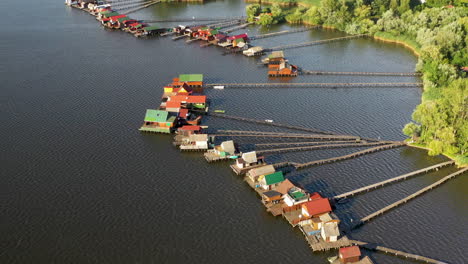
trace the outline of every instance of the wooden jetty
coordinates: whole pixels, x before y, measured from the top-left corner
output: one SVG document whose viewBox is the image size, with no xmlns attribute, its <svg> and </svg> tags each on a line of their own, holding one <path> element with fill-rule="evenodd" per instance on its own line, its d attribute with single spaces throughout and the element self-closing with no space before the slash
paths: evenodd
<svg viewBox="0 0 468 264">
<path fill-rule="evenodd" d="M 385 247 L 382 246 L 374 243 L 365 242 L 356 240 L 350 240 L 350 244 L 357 245 L 363 248 L 374 251 L 379 251 L 387 254 L 391 254 L 396 256 L 419 261 L 428 263 L 439 264 L 446 264 L 448 263 L 444 262 L 430 258 L 410 253 Z"/>
<path fill-rule="evenodd" d="M 230 157 L 233 156 L 237 156 L 240 154 L 236 154 L 222 157 L 216 153 L 215 154 L 212 150 L 208 150 L 205 154 L 204 152 L 204 156 L 207 162 L 211 163 L 212 162 L 223 161 L 230 160 L 234 160 Z"/>
<path fill-rule="evenodd" d="M 408 178 L 435 170 L 437 170 L 444 167 L 452 165 L 456 162 L 452 161 L 448 161 L 446 162 L 440 163 L 435 165 L 418 170 L 396 177 L 383 181 L 363 187 L 359 188 L 355 190 L 338 195 L 334 196 L 333 199 L 339 199 L 343 198 L 364 192 L 381 187 L 388 184 L 396 182 L 396 181 L 405 180 Z"/>
<path fill-rule="evenodd" d="M 364 155 L 380 151 L 385 150 L 391 149 L 404 146 L 407 145 L 403 142 L 397 142 L 399 143 L 394 143 L 375 147 L 356 152 L 347 155 L 336 157 L 325 159 L 313 161 L 305 163 L 296 164 L 295 167 L 297 169 L 303 169 L 308 167 L 327 164 L 358 157 Z"/>
<path fill-rule="evenodd" d="M 309 236 L 305 235 L 306 239 L 309 244 L 309 245 L 314 252 L 319 251 L 327 251 L 333 249 L 338 249 L 342 247 L 345 247 L 353 245 L 352 244 L 346 235 L 339 238 L 336 242 L 327 242 L 320 238 L 314 235 Z"/>
<path fill-rule="evenodd" d="M 148 23 L 167 22 L 183 22 L 202 21 L 220 21 L 233 20 L 237 20 L 241 19 L 245 20 L 247 18 L 244 16 L 239 16 L 235 17 L 222 17 L 224 18 L 216 17 L 210 17 L 190 18 L 179 18 L 169 19 L 149 20 L 143 20 L 143 22 Z"/>
<path fill-rule="evenodd" d="M 446 176 L 445 177 L 426 187 L 402 199 L 383 208 L 367 216 L 366 216 L 361 219 L 359 224 L 353 227 L 354 228 L 366 222 L 367 222 L 376 217 L 383 214 L 388 211 L 410 200 L 415 198 L 420 195 L 439 186 L 449 180 L 454 178 L 459 175 L 466 173 L 468 171 L 468 167 L 466 167 Z"/>
<path fill-rule="evenodd" d="M 328 135 L 315 135 L 311 134 L 311 135 L 306 134 L 302 135 L 286 134 L 231 134 L 225 133 L 227 134 L 209 134 L 210 136 L 223 137 L 240 137 L 271 138 L 292 138 L 311 139 L 324 140 L 337 139 L 356 139 L 356 137 L 350 136 Z"/>
<path fill-rule="evenodd" d="M 301 43 L 291 44 L 278 46 L 270 48 L 265 49 L 265 51 L 275 51 L 289 49 L 304 47 L 310 46 L 317 45 L 325 44 L 338 41 L 348 40 L 365 37 L 369 36 L 365 34 L 364 34 L 360 34 L 358 35 L 348 36 L 322 40 L 313 41 Z"/>
<path fill-rule="evenodd" d="M 414 76 L 420 76 L 423 74 L 416 72 L 344 72 L 322 71 L 316 71 L 304 70 L 300 69 L 299 74 L 306 75 L 346 75 L 367 76 L 399 76 L 403 77 Z"/>
<path fill-rule="evenodd" d="M 301 135 L 299 136 L 308 135 L 320 135 L 320 133 L 310 134 L 305 134 L 286 132 L 277 132 L 261 131 L 241 130 L 229 130 L 219 129 L 221 130 L 217 130 L 217 132 L 227 134 L 250 134 L 269 135 L 286 135 L 284 134 L 291 135 Z M 357 139 L 360 137 L 352 136 L 345 135 L 343 136 L 349 137 L 353 139 Z M 336 135 L 334 136 L 338 136 L 340 135 Z M 266 122 L 269 123 L 271 122 Z"/>
<path fill-rule="evenodd" d="M 226 88 L 416 88 L 424 86 L 422 82 L 405 82 L 395 83 L 397 82 L 389 83 L 288 83 L 283 83 L 219 83 L 205 84 L 205 88 L 212 88 L 215 86 L 223 86 Z"/>
<path fill-rule="evenodd" d="M 149 7 L 153 5 L 161 2 L 161 0 L 157 0 L 149 2 L 148 3 L 142 6 L 134 8 L 130 10 L 124 12 L 127 14 L 127 15 L 131 13 L 133 13 L 143 9 Z"/>
<path fill-rule="evenodd" d="M 238 168 L 235 164 L 231 165 L 230 166 L 233 171 L 238 175 L 243 175 L 249 171 L 249 170 L 260 167 L 267 165 L 268 164 L 263 163 L 261 164 L 259 164 L 251 166 L 244 168 Z"/>
<path fill-rule="evenodd" d="M 351 148 L 371 146 L 387 144 L 384 142 L 373 142 L 371 143 L 361 143 L 339 144 L 330 144 L 314 146 L 293 147 L 287 148 L 272 149 L 260 150 L 256 150 L 256 153 L 261 154 L 283 153 L 287 152 L 308 151 L 324 149 L 341 148 Z"/>
<path fill-rule="evenodd" d="M 257 147 L 277 146 L 290 145 L 317 145 L 330 144 L 345 143 L 349 143 L 353 142 L 358 143 L 359 142 L 367 143 L 366 141 L 356 140 L 345 140 L 339 141 L 341 140 L 338 140 L 334 141 L 317 141 L 297 142 L 277 142 L 263 143 L 253 144 Z"/>
<path fill-rule="evenodd" d="M 263 120 L 259 120 L 242 117 L 235 116 L 223 114 L 219 114 L 210 112 L 211 113 L 206 113 L 210 116 L 227 119 L 229 119 L 246 122 L 253 123 L 270 126 L 278 127 L 303 131 L 315 133 L 332 135 L 336 135 L 338 133 L 328 131 L 324 131 L 316 129 L 310 128 L 301 127 L 292 125 L 284 124 L 273 122 L 268 122 Z"/>
<path fill-rule="evenodd" d="M 314 26 L 310 27 L 307 27 L 299 29 L 291 30 L 284 30 L 282 31 L 269 33 L 257 35 L 248 38 L 251 40 L 256 40 L 261 39 L 278 36 L 287 34 L 291 34 L 296 33 L 308 31 L 319 28 L 321 28 L 321 26 Z"/>
<path fill-rule="evenodd" d="M 253 22 L 249 22 L 235 27 L 233 27 L 222 31 L 225 33 L 229 33 L 237 30 L 242 29 L 250 25 L 254 24 Z"/>
</svg>

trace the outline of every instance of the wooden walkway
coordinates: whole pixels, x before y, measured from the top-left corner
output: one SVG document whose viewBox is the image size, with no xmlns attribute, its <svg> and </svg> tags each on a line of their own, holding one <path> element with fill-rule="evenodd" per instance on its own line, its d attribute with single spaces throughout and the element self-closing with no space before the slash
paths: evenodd
<svg viewBox="0 0 468 264">
<path fill-rule="evenodd" d="M 303 134 L 305 135 L 283 134 L 231 134 L 228 133 L 224 134 L 209 134 L 209 136 L 224 137 L 245 137 L 266 138 L 292 138 L 311 139 L 324 140 L 337 139 L 341 140 L 344 139 L 356 139 L 356 137 L 350 136 L 346 136 L 324 135 L 316 135 L 310 134 L 312 135 Z"/>
<path fill-rule="evenodd" d="M 314 133 L 333 135 L 335 135 L 338 133 L 327 131 L 326 131 L 310 128 L 301 127 L 292 125 L 284 124 L 273 122 L 268 122 L 261 120 L 252 119 L 248 118 L 229 115 L 224 114 L 220 114 L 209 112 L 211 113 L 206 113 L 210 116 L 227 119 L 229 119 L 246 122 L 269 126 L 278 127 L 297 130 L 300 131 L 304 131 Z"/>
<path fill-rule="evenodd" d="M 342 247 L 345 247 L 353 245 L 352 244 L 346 235 L 339 238 L 336 242 L 328 242 L 324 241 L 321 237 L 313 236 L 309 236 L 305 235 L 306 239 L 306 240 L 309 244 L 309 245 L 314 252 L 319 251 L 327 251 L 333 249 L 338 249 Z"/>
<path fill-rule="evenodd" d="M 224 30 L 222 30 L 224 33 L 228 33 L 241 29 L 245 28 L 250 25 L 255 24 L 252 22 L 248 22 L 250 23 L 247 23 L 234 27 Z"/>
<path fill-rule="evenodd" d="M 304 163 L 299 163 L 295 165 L 295 168 L 299 170 L 299 169 L 303 169 L 309 167 L 318 165 L 322 165 L 336 162 L 340 161 L 355 158 L 364 155 L 380 151 L 385 150 L 391 149 L 404 146 L 407 145 L 403 142 L 399 142 L 371 148 L 346 155 L 327 159 L 318 160 L 310 162 Z"/>
<path fill-rule="evenodd" d="M 165 22 L 183 22 L 202 21 L 222 21 L 231 20 L 246 19 L 246 17 L 244 16 L 240 16 L 236 17 L 222 17 L 224 18 L 216 17 L 210 17 L 190 18 L 179 18 L 169 19 L 149 20 L 144 20 L 142 21 L 148 23 Z"/>
<path fill-rule="evenodd" d="M 392 249 L 378 245 L 374 243 L 370 243 L 356 240 L 350 240 L 350 243 L 354 244 L 366 249 L 375 251 L 379 251 L 387 254 L 391 254 L 396 256 L 419 261 L 428 263 L 439 264 L 446 264 L 448 263 L 444 262 L 430 258 L 398 250 Z"/>
<path fill-rule="evenodd" d="M 396 177 L 383 181 L 363 187 L 359 188 L 355 190 L 338 195 L 333 197 L 333 199 L 338 199 L 345 198 L 349 196 L 352 196 L 356 194 L 368 191 L 372 189 L 375 189 L 394 182 L 407 179 L 408 178 L 421 174 L 431 172 L 429 171 L 437 170 L 446 166 L 449 166 L 454 164 L 456 162 L 452 161 L 449 161 L 445 162 L 428 167 L 418 170 Z"/>
<path fill-rule="evenodd" d="M 155 0 L 143 5 L 144 6 L 137 7 L 130 10 L 124 12 L 127 14 L 127 15 L 131 13 L 133 13 L 143 9 L 149 7 L 153 5 L 162 2 L 159 0 Z"/>
<path fill-rule="evenodd" d="M 253 144 L 257 147 L 266 147 L 275 146 L 294 145 L 321 145 L 328 144 L 347 143 L 354 143 L 352 142 L 359 143 L 366 143 L 368 142 L 357 140 L 338 140 L 336 141 L 318 141 L 298 142 L 275 142 L 265 143 Z"/>
<path fill-rule="evenodd" d="M 288 83 L 283 83 L 219 83 L 205 84 L 205 88 L 212 88 L 215 86 L 223 86 L 226 88 L 416 88 L 424 86 L 422 82 L 412 82 L 390 83 Z"/>
<path fill-rule="evenodd" d="M 357 35 L 342 37 L 334 38 L 330 39 L 320 40 L 308 42 L 293 44 L 283 45 L 265 49 L 265 51 L 273 51 L 289 49 L 298 48 L 309 46 L 325 44 L 338 41 L 349 40 L 358 38 L 367 37 L 367 35 L 365 34 L 359 34 L 361 35 Z"/>
<path fill-rule="evenodd" d="M 387 143 L 383 142 L 374 142 L 372 143 L 361 143 L 339 144 L 330 144 L 314 146 L 293 147 L 287 148 L 272 149 L 260 150 L 256 150 L 256 153 L 261 154 L 265 154 L 280 153 L 289 152 L 308 151 L 324 149 L 341 148 L 353 148 L 371 146 L 382 145 Z"/>
<path fill-rule="evenodd" d="M 402 204 L 407 202 L 412 199 L 413 199 L 422 194 L 439 186 L 449 180 L 456 177 L 457 176 L 465 173 L 468 171 L 468 167 L 458 170 L 457 172 L 453 173 L 430 185 L 404 198 L 381 209 L 369 215 L 364 217 L 360 220 L 360 224 L 367 222 L 376 217 L 383 214 L 388 211 Z"/>
<path fill-rule="evenodd" d="M 304 134 L 299 133 L 283 132 L 277 132 L 261 131 L 241 130 L 230 130 L 221 129 L 216 131 L 218 132 L 226 134 L 250 134 L 269 135 L 286 135 L 284 134 L 291 135 L 297 135 L 302 136 L 306 135 L 310 136 L 311 135 L 316 136 L 320 136 L 324 133 Z M 343 135 L 334 134 L 333 136 L 341 136 L 349 138 L 354 140 L 355 139 L 360 139 L 357 136 Z M 266 123 L 271 123 L 269 122 L 268 122 Z"/>
<path fill-rule="evenodd" d="M 319 28 L 321 28 L 321 26 L 314 26 L 310 27 L 307 27 L 299 29 L 291 30 L 286 30 L 264 34 L 256 35 L 248 38 L 251 40 L 255 40 L 273 37 L 282 35 L 296 33 L 308 31 Z"/>
<path fill-rule="evenodd" d="M 301 70 L 300 69 L 299 74 L 306 75 L 346 75 L 367 76 L 399 76 L 403 77 L 414 76 L 420 76 L 423 74 L 416 72 L 344 72 L 322 71 L 317 71 Z"/>
</svg>

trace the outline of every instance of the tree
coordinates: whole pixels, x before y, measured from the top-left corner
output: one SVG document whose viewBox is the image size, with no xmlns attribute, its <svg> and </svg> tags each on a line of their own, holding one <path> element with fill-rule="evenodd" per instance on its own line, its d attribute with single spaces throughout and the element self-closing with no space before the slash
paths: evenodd
<svg viewBox="0 0 468 264">
<path fill-rule="evenodd" d="M 274 21 L 272 16 L 268 14 L 261 14 L 258 21 L 256 22 L 259 24 L 263 26 L 265 26 L 273 24 Z"/>
<path fill-rule="evenodd" d="M 421 126 L 416 124 L 412 122 L 411 122 L 407 124 L 406 124 L 402 131 L 403 131 L 404 134 L 410 137 L 414 140 L 418 137 L 419 137 L 421 130 Z"/>
<path fill-rule="evenodd" d="M 249 22 L 253 22 L 255 19 L 255 17 L 259 15 L 261 11 L 261 6 L 258 4 L 251 4 L 246 7 L 246 12 L 248 19 Z"/>
<path fill-rule="evenodd" d="M 303 16 L 303 18 L 306 22 L 310 24 L 317 25 L 322 24 L 323 22 L 321 15 L 319 11 L 319 8 L 315 6 L 313 6 L 307 10 Z"/>
</svg>

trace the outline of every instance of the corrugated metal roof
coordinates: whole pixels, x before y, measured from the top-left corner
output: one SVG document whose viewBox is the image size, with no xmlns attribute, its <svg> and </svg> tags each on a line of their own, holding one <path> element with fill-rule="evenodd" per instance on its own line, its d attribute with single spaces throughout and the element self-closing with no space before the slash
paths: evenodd
<svg viewBox="0 0 468 264">
<path fill-rule="evenodd" d="M 144 121 L 147 122 L 166 122 L 168 116 L 168 112 L 166 111 L 161 110 L 147 109 L 146 115 Z"/>
<path fill-rule="evenodd" d="M 245 162 L 249 163 L 253 163 L 257 162 L 257 156 L 255 151 L 251 151 L 253 152 L 249 152 L 242 154 L 242 158 Z"/>
<path fill-rule="evenodd" d="M 231 140 L 229 141 L 225 141 L 221 143 L 221 147 L 223 151 L 228 153 L 230 154 L 234 154 L 235 152 L 235 146 L 233 141 Z"/>
<path fill-rule="evenodd" d="M 274 173 L 275 171 L 275 169 L 273 165 L 266 165 L 261 167 L 252 169 L 249 171 L 249 175 L 250 175 L 253 177 L 269 174 Z"/>
</svg>

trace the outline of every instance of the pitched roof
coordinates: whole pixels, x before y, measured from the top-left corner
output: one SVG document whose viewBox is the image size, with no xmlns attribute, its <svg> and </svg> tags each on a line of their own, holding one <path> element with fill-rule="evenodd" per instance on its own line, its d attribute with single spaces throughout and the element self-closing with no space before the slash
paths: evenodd
<svg viewBox="0 0 468 264">
<path fill-rule="evenodd" d="M 180 74 L 179 77 L 179 81 L 182 82 L 202 82 L 203 80 L 203 74 Z"/>
<path fill-rule="evenodd" d="M 156 26 L 148 26 L 143 28 L 145 29 L 143 30 L 147 31 L 151 31 L 161 29 L 160 27 Z"/>
<path fill-rule="evenodd" d="M 187 109 L 180 109 L 179 114 L 178 116 L 185 119 L 185 117 L 186 119 L 189 113 L 189 110 Z"/>
<path fill-rule="evenodd" d="M 311 194 L 310 197 L 311 200 L 315 200 L 323 198 L 318 192 L 315 192 Z"/>
<path fill-rule="evenodd" d="M 245 32 L 244 34 L 237 35 L 229 37 L 228 36 L 228 40 L 233 40 L 243 38 L 248 38 L 248 36 Z"/>
<path fill-rule="evenodd" d="M 285 180 L 279 184 L 275 190 L 283 194 L 286 194 L 288 191 L 290 189 L 296 186 L 288 179 Z"/>
<path fill-rule="evenodd" d="M 267 57 L 271 59 L 274 58 L 284 58 L 284 52 L 282 51 L 274 51 Z"/>
<path fill-rule="evenodd" d="M 265 175 L 265 181 L 267 185 L 270 185 L 282 182 L 284 179 L 283 172 L 281 171 L 276 172 L 271 174 Z"/>
<path fill-rule="evenodd" d="M 332 220 L 333 220 L 329 213 L 326 213 L 321 215 L 320 214 L 319 218 L 321 221 L 322 222 L 328 222 Z"/>
<path fill-rule="evenodd" d="M 282 194 L 274 190 L 272 190 L 270 191 L 265 192 L 262 194 L 270 198 L 272 197 L 279 196 Z"/>
<path fill-rule="evenodd" d="M 184 95 L 177 95 L 169 97 L 169 101 L 168 102 L 170 101 L 175 102 L 180 102 L 184 103 L 187 102 L 188 98 L 188 96 Z"/>
<path fill-rule="evenodd" d="M 207 141 L 208 139 L 208 135 L 206 134 L 192 134 L 194 135 L 190 135 L 189 138 L 190 141 Z"/>
<path fill-rule="evenodd" d="M 144 121 L 147 122 L 165 122 L 167 121 L 168 113 L 167 111 L 150 109 L 147 109 L 146 115 Z"/>
<path fill-rule="evenodd" d="M 234 154 L 235 152 L 235 146 L 233 141 L 231 140 L 229 141 L 225 141 L 221 143 L 221 147 L 223 151 L 228 153 L 230 154 Z"/>
<path fill-rule="evenodd" d="M 206 103 L 206 96 L 204 95 L 202 96 L 188 96 L 187 103 L 193 103 L 198 104 L 196 103 L 201 104 Z"/>
<path fill-rule="evenodd" d="M 339 253 L 342 258 L 359 257 L 361 256 L 361 254 L 360 250 L 358 246 L 352 246 L 348 247 L 344 247 L 339 249 Z"/>
<path fill-rule="evenodd" d="M 253 163 L 257 162 L 257 156 L 255 151 L 251 151 L 251 152 L 244 153 L 242 154 L 242 158 L 245 162 L 249 163 Z"/>
<path fill-rule="evenodd" d="M 306 196 L 307 195 L 303 192 L 299 190 L 297 190 L 295 191 L 290 193 L 291 197 L 296 200 L 302 198 Z"/>
<path fill-rule="evenodd" d="M 325 223 L 323 227 L 323 231 L 325 236 L 327 237 L 334 236 L 339 236 L 340 234 L 337 222 L 328 222 L 330 223 Z"/>
<path fill-rule="evenodd" d="M 166 103 L 166 108 L 180 108 L 181 106 L 181 102 L 175 101 L 169 101 L 167 102 Z"/>
<path fill-rule="evenodd" d="M 117 12 L 111 12 L 103 14 L 104 16 L 110 18 L 108 17 L 117 16 L 120 14 Z"/>
<path fill-rule="evenodd" d="M 199 126 L 185 125 L 181 127 L 177 130 L 188 131 L 197 131 L 201 130 L 201 127 Z"/>
<path fill-rule="evenodd" d="M 320 214 L 327 213 L 332 211 L 330 203 L 328 199 L 326 198 L 323 198 L 319 199 L 313 200 L 305 203 L 302 205 L 306 207 L 307 211 L 311 216 Z"/>
<path fill-rule="evenodd" d="M 249 175 L 253 177 L 269 174 L 274 173 L 275 171 L 275 169 L 273 165 L 267 165 L 265 166 L 264 166 L 252 169 L 249 171 Z"/>
</svg>

